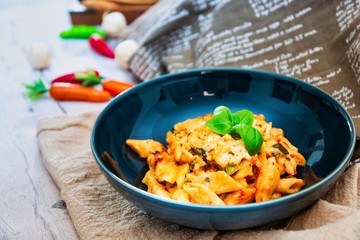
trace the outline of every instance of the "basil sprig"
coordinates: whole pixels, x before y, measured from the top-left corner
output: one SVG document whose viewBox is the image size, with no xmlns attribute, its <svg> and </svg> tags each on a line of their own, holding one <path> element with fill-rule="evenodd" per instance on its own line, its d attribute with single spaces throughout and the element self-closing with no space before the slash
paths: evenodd
<svg viewBox="0 0 360 240">
<path fill-rule="evenodd" d="M 208 120 L 205 125 L 211 129 L 212 131 L 223 135 L 227 134 L 231 134 L 238 133 L 243 140 L 248 151 L 250 155 L 254 155 L 260 151 L 263 142 L 263 138 L 261 133 L 255 128 L 252 125 L 254 121 L 254 115 L 251 111 L 246 109 L 232 113 L 228 107 L 220 106 L 214 109 L 213 117 Z"/>
</svg>

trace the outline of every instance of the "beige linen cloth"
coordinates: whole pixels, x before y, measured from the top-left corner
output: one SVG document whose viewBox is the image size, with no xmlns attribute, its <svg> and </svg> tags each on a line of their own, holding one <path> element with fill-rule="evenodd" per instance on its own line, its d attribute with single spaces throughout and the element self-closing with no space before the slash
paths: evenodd
<svg viewBox="0 0 360 240">
<path fill-rule="evenodd" d="M 94 159 L 90 147 L 90 132 L 98 113 L 93 112 L 72 116 L 62 116 L 43 118 L 38 122 L 37 136 L 44 163 L 61 192 L 61 196 L 65 202 L 74 225 L 81 239 L 194 239 L 265 239 L 269 240 L 294 239 L 324 239 L 328 240 L 337 239 L 360 239 L 360 164 L 355 164 L 346 171 L 330 192 L 304 211 L 276 226 L 251 230 L 229 231 L 213 231 L 199 230 L 187 228 L 160 220 L 136 208 L 113 189 L 101 172 Z"/>
</svg>

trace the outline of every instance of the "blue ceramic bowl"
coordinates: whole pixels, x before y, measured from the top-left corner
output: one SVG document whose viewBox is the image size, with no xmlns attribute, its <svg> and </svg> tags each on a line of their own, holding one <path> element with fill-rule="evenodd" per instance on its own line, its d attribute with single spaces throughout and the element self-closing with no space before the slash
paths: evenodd
<svg viewBox="0 0 360 240">
<path fill-rule="evenodd" d="M 118 96 L 101 112 L 93 128 L 91 139 L 91 145 L 94 156 L 100 168 L 113 187 L 134 205 L 159 218 L 188 227 L 203 229 L 230 230 L 251 228 L 266 225 L 291 216 L 307 207 L 328 191 L 347 167 L 355 146 L 355 128 L 349 115 L 340 104 L 323 91 L 304 82 L 290 77 L 264 71 L 227 68 L 219 69 L 201 69 L 166 75 L 138 85 Z M 145 164 L 144 160 L 134 159 L 124 145 L 125 141 L 130 138 L 141 139 L 154 139 L 166 145 L 165 138 L 167 131 L 171 130 L 175 123 L 211 112 L 219 105 L 225 105 L 234 111 L 246 108 L 257 114 L 261 113 L 265 115 L 267 121 L 273 122 L 273 126 L 282 128 L 289 139 L 307 159 L 306 176 L 310 181 L 320 177 L 320 181 L 315 181 L 298 193 L 270 201 L 233 206 L 214 206 L 184 203 L 159 197 L 131 184 L 135 179 Z M 121 179 L 115 174 L 113 168 L 105 162 L 112 158 L 123 172 Z"/>
</svg>

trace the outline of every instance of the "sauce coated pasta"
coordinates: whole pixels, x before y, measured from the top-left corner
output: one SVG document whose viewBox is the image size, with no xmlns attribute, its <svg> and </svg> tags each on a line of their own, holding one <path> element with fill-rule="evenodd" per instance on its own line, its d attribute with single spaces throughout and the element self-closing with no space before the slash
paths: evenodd
<svg viewBox="0 0 360 240">
<path fill-rule="evenodd" d="M 142 181 L 147 187 L 149 192 L 160 196 L 185 202 L 216 205 L 232 205 L 266 201 L 299 191 L 305 184 L 304 180 L 295 177 L 297 166 L 305 166 L 306 160 L 288 140 L 281 129 L 272 127 L 272 123 L 265 121 L 264 115 L 254 115 L 252 126 L 260 132 L 263 138 L 263 142 L 258 153 L 250 155 L 241 137 L 230 134 L 220 134 L 214 132 L 205 124 L 214 114 L 206 115 L 175 124 L 173 129 L 167 133 L 166 140 L 168 146 L 164 146 L 159 142 L 149 139 L 144 140 L 128 139 L 125 143 L 136 152 L 141 158 L 146 158 L 149 169 Z"/>
</svg>

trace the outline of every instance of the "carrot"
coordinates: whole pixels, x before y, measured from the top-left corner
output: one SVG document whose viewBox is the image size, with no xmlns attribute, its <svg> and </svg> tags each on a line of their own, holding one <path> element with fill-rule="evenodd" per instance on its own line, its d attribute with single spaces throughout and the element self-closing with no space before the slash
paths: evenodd
<svg viewBox="0 0 360 240">
<path fill-rule="evenodd" d="M 108 91 L 111 95 L 115 96 L 119 94 L 127 89 L 128 89 L 134 86 L 135 84 L 130 83 L 122 82 L 115 80 L 107 80 L 102 83 L 102 86 L 103 90 Z"/>
<path fill-rule="evenodd" d="M 49 93 L 52 98 L 58 100 L 66 100 L 81 101 L 100 102 L 104 102 L 109 100 L 111 96 L 109 92 L 107 91 L 95 89 L 96 88 L 87 87 L 75 84 L 63 83 L 53 83 L 49 89 Z"/>
<path fill-rule="evenodd" d="M 26 96 L 33 100 L 40 98 L 44 93 L 48 92 L 53 99 L 58 100 L 66 100 L 81 101 L 100 102 L 104 102 L 109 100 L 111 96 L 110 93 L 104 90 L 100 90 L 90 87 L 83 86 L 78 84 L 68 83 L 64 83 L 58 82 L 51 84 L 50 88 L 46 88 L 41 78 L 40 78 L 32 84 L 22 83 L 27 88 L 28 92 L 25 93 Z"/>
</svg>

